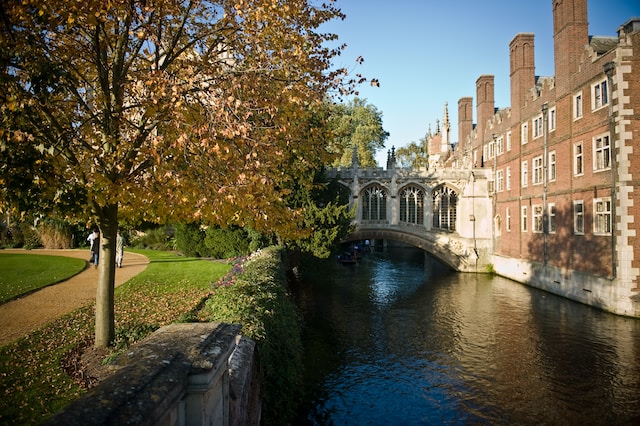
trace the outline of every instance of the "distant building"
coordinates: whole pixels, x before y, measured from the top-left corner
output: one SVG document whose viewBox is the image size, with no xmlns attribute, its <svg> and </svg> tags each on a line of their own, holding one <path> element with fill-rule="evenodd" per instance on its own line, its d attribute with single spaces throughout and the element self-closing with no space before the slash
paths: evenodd
<svg viewBox="0 0 640 426">
<path fill-rule="evenodd" d="M 430 128 L 426 136 L 427 142 L 428 168 L 432 170 L 443 166 L 450 157 L 452 153 L 452 147 L 450 139 L 450 125 L 447 102 L 445 103 L 443 120 L 441 129 L 439 120 L 436 121 L 436 126 L 435 133 L 432 133 Z"/>
<path fill-rule="evenodd" d="M 632 18 L 618 28 L 618 37 L 589 36 L 588 31 L 587 0 L 565 0 L 553 3 L 555 76 L 535 76 L 534 33 L 518 33 L 510 43 L 510 107 L 496 109 L 494 102 L 494 76 L 482 74 L 476 81 L 476 125 L 472 119 L 472 98 L 466 97 L 458 101 L 459 141 L 446 162 L 447 167 L 457 169 L 490 169 L 492 178 L 489 185 L 493 208 L 493 267 L 498 274 L 619 314 L 640 317 L 640 18 Z M 445 141 L 444 132 L 441 138 L 441 156 Z"/>
</svg>

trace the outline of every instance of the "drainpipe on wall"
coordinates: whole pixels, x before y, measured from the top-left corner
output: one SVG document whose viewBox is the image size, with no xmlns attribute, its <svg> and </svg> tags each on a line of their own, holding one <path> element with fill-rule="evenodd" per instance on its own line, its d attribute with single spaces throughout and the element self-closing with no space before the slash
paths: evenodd
<svg viewBox="0 0 640 426">
<path fill-rule="evenodd" d="M 492 136 L 493 140 L 493 168 L 492 172 L 493 176 L 493 187 L 492 210 L 492 249 L 493 253 L 497 252 L 496 251 L 496 235 L 497 231 L 496 227 L 497 209 L 497 169 L 496 171 L 497 150 L 496 148 L 498 135 L 494 133 Z"/>
<path fill-rule="evenodd" d="M 475 205 L 476 202 L 475 197 L 475 176 L 472 170 L 469 179 L 471 183 L 472 193 L 472 213 L 470 216 L 470 221 L 472 222 L 473 242 L 473 248 L 475 255 L 475 271 L 478 272 L 478 266 L 479 256 L 477 248 L 476 233 L 476 228 Z"/>
<path fill-rule="evenodd" d="M 611 61 L 604 64 L 603 69 L 607 77 L 607 87 L 609 107 L 609 129 L 611 172 L 611 240 L 612 272 L 612 278 L 617 278 L 616 237 L 617 232 L 616 205 L 617 201 L 616 180 L 617 156 L 615 133 L 615 122 L 613 110 L 613 98 L 612 96 L 614 83 L 613 76 L 616 66 L 615 62 Z"/>
<path fill-rule="evenodd" d="M 548 140 L 547 142 L 548 134 L 548 103 L 544 102 L 541 108 L 543 116 L 543 172 L 543 192 L 542 197 L 543 219 L 543 264 L 546 265 L 548 260 L 548 240 L 549 221 L 547 201 L 548 166 Z"/>
</svg>

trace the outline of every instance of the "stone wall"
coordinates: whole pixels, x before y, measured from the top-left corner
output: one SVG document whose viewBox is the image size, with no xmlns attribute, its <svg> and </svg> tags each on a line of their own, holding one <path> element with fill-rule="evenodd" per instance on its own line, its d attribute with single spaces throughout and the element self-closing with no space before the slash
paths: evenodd
<svg viewBox="0 0 640 426">
<path fill-rule="evenodd" d="M 542 264 L 524 259 L 518 259 L 494 255 L 493 260 L 494 269 L 497 274 L 529 286 L 537 288 L 618 315 L 640 318 L 640 293 L 619 284 L 616 279 L 595 276 L 584 272 Z"/>
<path fill-rule="evenodd" d="M 239 335 L 240 325 L 208 323 L 172 324 L 162 328 L 114 360 L 113 367 L 116 371 L 96 387 L 49 420 L 48 425 L 229 425 L 259 425 L 261 416 L 261 402 L 256 355 L 254 342 Z"/>
</svg>

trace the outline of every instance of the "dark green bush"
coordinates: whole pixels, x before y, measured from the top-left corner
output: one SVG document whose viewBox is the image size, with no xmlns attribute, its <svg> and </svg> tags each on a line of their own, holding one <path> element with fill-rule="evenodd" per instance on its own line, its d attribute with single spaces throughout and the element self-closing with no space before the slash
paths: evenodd
<svg viewBox="0 0 640 426">
<path fill-rule="evenodd" d="M 242 324 L 242 333 L 256 342 L 263 374 L 262 386 L 263 394 L 263 421 L 265 425 L 288 423 L 293 416 L 298 403 L 297 394 L 302 374 L 301 320 L 289 295 L 285 272 L 281 257 L 281 248 L 270 247 L 251 257 L 245 262 L 236 262 L 230 274 L 214 285 L 213 292 L 206 305 L 212 321 Z"/>
<path fill-rule="evenodd" d="M 175 237 L 176 249 L 188 257 L 210 257 L 206 246 L 204 243 L 205 233 L 200 224 L 194 223 L 188 224 L 178 224 L 175 228 Z"/>
<path fill-rule="evenodd" d="M 176 248 L 186 256 L 191 257 L 204 257 L 220 259 L 225 259 L 248 254 L 268 245 L 269 241 L 261 234 L 256 231 L 249 229 L 235 227 L 229 228 L 223 228 L 211 226 L 206 228 L 197 223 L 178 224 L 175 229 L 175 238 Z"/>
<path fill-rule="evenodd" d="M 204 242 L 209 251 L 209 257 L 220 259 L 225 259 L 249 254 L 249 235 L 244 229 L 238 228 L 222 228 L 210 227 L 206 230 Z"/>
</svg>

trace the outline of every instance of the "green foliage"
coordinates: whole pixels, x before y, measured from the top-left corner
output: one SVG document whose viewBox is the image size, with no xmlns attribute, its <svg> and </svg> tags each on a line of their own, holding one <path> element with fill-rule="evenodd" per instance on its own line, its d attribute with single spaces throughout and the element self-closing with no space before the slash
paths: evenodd
<svg viewBox="0 0 640 426">
<path fill-rule="evenodd" d="M 44 159 L 43 154 L 34 143 L 13 143 L 10 139 L 11 132 L 2 132 L 0 139 L 0 199 L 6 203 L 0 210 L 4 213 L 9 212 L 17 213 L 29 212 L 33 215 L 50 214 L 54 209 L 71 210 L 70 205 L 74 203 L 86 193 L 85 189 L 80 186 L 75 186 L 73 191 L 66 193 L 63 189 L 68 189 L 71 185 L 60 176 L 55 173 L 52 164 Z M 13 134 L 31 134 L 38 133 L 41 129 L 42 123 L 33 120 L 33 107 L 24 103 L 20 109 L 11 108 L 12 98 L 8 90 L 0 95 L 0 102 L 3 108 L 0 117 L 0 128 L 5 129 L 21 130 Z M 6 90 L 6 80 L 0 80 L 2 87 Z"/>
<path fill-rule="evenodd" d="M 375 106 L 366 103 L 366 100 L 356 98 L 347 104 L 335 104 L 331 106 L 331 117 L 328 123 L 333 132 L 334 139 L 328 148 L 340 157 L 333 165 L 347 167 L 352 165 L 353 149 L 356 148 L 358 161 L 361 167 L 376 167 L 375 155 L 377 150 L 384 148 L 384 143 L 390 134 L 382 128 L 382 114 Z"/>
<path fill-rule="evenodd" d="M 134 343 L 141 340 L 148 335 L 155 331 L 160 327 L 156 324 L 150 324 L 142 322 L 140 323 L 131 323 L 124 327 L 117 329 L 115 333 L 115 338 L 112 345 L 112 350 L 118 352 L 126 349 Z"/>
<path fill-rule="evenodd" d="M 282 250 L 271 246 L 243 262 L 236 263 L 230 275 L 219 281 L 206 304 L 206 308 L 212 321 L 242 324 L 242 333 L 257 342 L 263 374 L 263 424 L 284 424 L 293 416 L 297 403 L 297 389 L 302 376 L 302 351 L 300 318 L 288 294 L 285 273 L 281 260 Z"/>
<path fill-rule="evenodd" d="M 208 256 L 219 259 L 230 258 L 236 256 L 249 254 L 249 238 L 248 234 L 245 230 L 236 227 L 230 228 L 209 227 L 206 231 L 205 244 L 210 251 Z"/>
<path fill-rule="evenodd" d="M 303 252 L 310 253 L 319 258 L 325 258 L 329 257 L 336 243 L 342 237 L 349 234 L 353 228 L 351 221 L 353 217 L 353 213 L 346 204 L 339 204 L 331 202 L 321 208 L 311 203 L 305 212 L 304 226 L 314 230 L 308 238 L 296 240 L 296 244 Z"/>
<path fill-rule="evenodd" d="M 24 248 L 28 250 L 42 246 L 42 242 L 38 230 L 31 225 L 32 222 L 26 220 L 9 227 L 3 227 L 0 231 L 0 243 L 3 247 L 16 248 Z"/>
<path fill-rule="evenodd" d="M 196 223 L 180 224 L 176 226 L 175 240 L 177 249 L 187 256 L 215 258 L 216 259 L 225 259 L 248 254 L 268 245 L 268 239 L 258 232 L 250 229 L 235 227 L 222 228 L 215 226 L 204 227 Z"/>
<path fill-rule="evenodd" d="M 307 231 L 307 235 L 296 239 L 286 239 L 282 242 L 287 248 L 304 252 L 322 258 L 328 257 L 338 241 L 353 231 L 352 221 L 355 213 L 349 209 L 348 191 L 335 180 L 327 182 L 324 176 L 324 170 L 320 169 L 317 172 L 314 180 L 316 184 L 311 190 L 304 187 L 293 187 L 289 200 L 290 205 L 303 210 L 304 214 L 299 223 L 299 227 Z"/>
<path fill-rule="evenodd" d="M 247 233 L 249 241 L 248 252 L 251 253 L 255 252 L 258 250 L 273 244 L 274 242 L 272 239 L 257 231 L 250 228 L 247 229 Z"/>
<path fill-rule="evenodd" d="M 34 220 L 33 212 L 22 214 L 18 223 L 12 217 L 12 224 L 10 227 L 3 223 L 0 223 L 0 246 L 4 247 L 15 248 L 22 247 L 29 248 L 33 248 L 42 246 L 46 248 L 56 249 L 61 248 L 73 248 L 87 245 L 86 238 L 89 232 L 85 225 L 78 222 L 72 223 L 60 218 L 53 213 L 47 216 L 38 217 L 38 220 Z M 36 229 L 31 225 L 35 222 L 37 223 Z"/>
<path fill-rule="evenodd" d="M 77 398 L 84 392 L 63 369 L 64 361 L 70 352 L 91 342 L 95 317 L 95 305 L 91 304 L 58 319 L 14 342 L 0 347 L 0 387 L 3 391 L 0 401 L 0 424 L 39 424 Z M 128 344 L 141 339 L 157 328 L 179 320 L 199 306 L 208 293 L 211 280 L 223 276 L 230 267 L 222 263 L 181 257 L 167 252 L 137 251 L 147 256 L 151 262 L 143 272 L 116 289 L 115 297 L 117 348 L 112 350 L 118 352 Z"/>
<path fill-rule="evenodd" d="M 78 273 L 84 269 L 86 263 L 84 260 L 60 256 L 53 256 L 29 254 L 0 253 L 0 303 L 4 302 L 47 286 L 64 280 Z"/>
<path fill-rule="evenodd" d="M 162 226 L 156 228 L 150 229 L 135 237 L 131 243 L 131 246 L 140 249 L 145 249 L 161 251 L 166 251 L 173 250 L 174 244 L 172 240 L 173 228 L 166 226 Z"/>
<path fill-rule="evenodd" d="M 420 143 L 411 142 L 408 146 L 399 148 L 396 152 L 396 158 L 401 167 L 406 168 L 418 168 L 423 167 L 428 168 L 428 153 L 427 140 L 426 137 L 420 140 Z"/>
<path fill-rule="evenodd" d="M 198 223 L 190 223 L 188 224 L 177 224 L 175 230 L 175 234 L 176 248 L 186 256 L 193 257 L 209 257 L 208 254 L 207 248 L 204 242 L 205 232 Z"/>
</svg>

